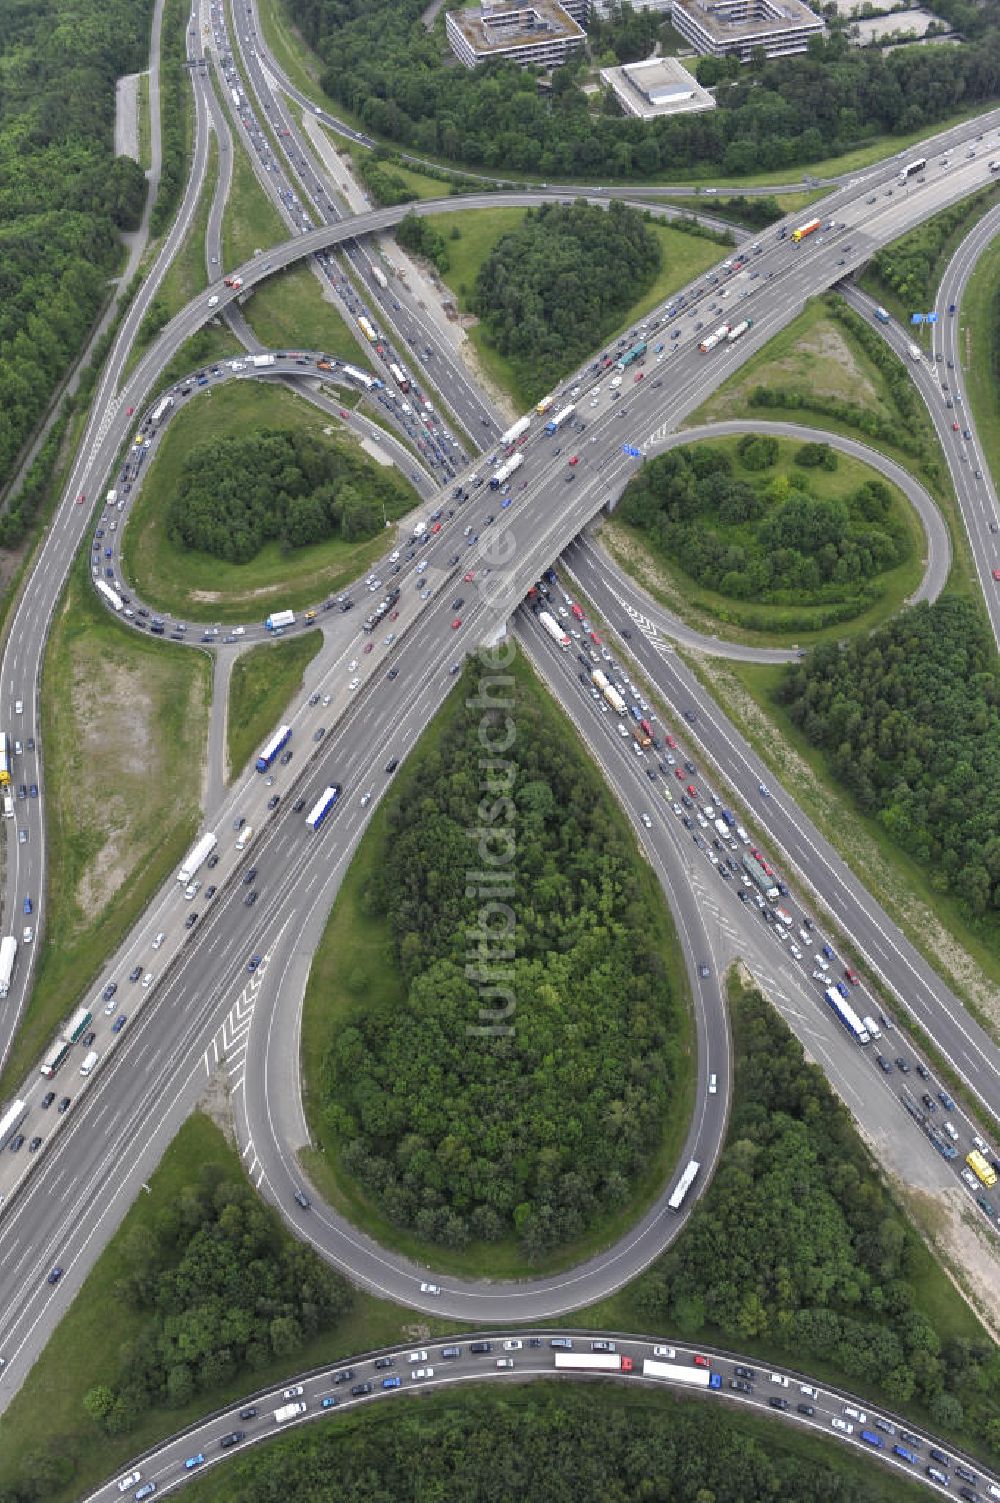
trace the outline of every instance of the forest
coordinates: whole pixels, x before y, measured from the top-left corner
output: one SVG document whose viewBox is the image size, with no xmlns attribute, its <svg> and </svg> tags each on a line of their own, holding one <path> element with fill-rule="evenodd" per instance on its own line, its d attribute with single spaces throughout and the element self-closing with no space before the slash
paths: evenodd
<svg viewBox="0 0 1000 1503">
<path fill-rule="evenodd" d="M 834 1097 L 820 1067 L 805 1062 L 801 1045 L 759 992 L 742 991 L 732 1009 L 737 1076 L 726 1146 L 711 1186 L 697 1206 L 680 1240 L 634 1288 L 635 1308 L 650 1327 L 743 1350 L 774 1354 L 802 1371 L 832 1370 L 846 1386 L 880 1398 L 895 1408 L 928 1415 L 935 1428 L 1000 1457 L 1000 1353 L 984 1332 L 981 1340 L 940 1335 L 925 1308 L 924 1276 L 935 1267 L 919 1236 L 882 1187 L 845 1107 Z"/>
<path fill-rule="evenodd" d="M 911 1489 L 868 1465 L 863 1473 L 840 1471 L 821 1449 L 788 1442 L 772 1424 L 765 1433 L 729 1411 L 700 1402 L 664 1403 L 635 1391 L 626 1396 L 605 1386 L 533 1385 L 524 1396 L 472 1388 L 457 1402 L 409 1405 L 389 1415 L 370 1410 L 353 1425 L 314 1426 L 235 1464 L 226 1496 L 235 1503 L 324 1503 L 334 1495 L 340 1503 L 428 1503 L 454 1499 L 501 1503 L 545 1497 L 546 1503 L 622 1503 L 650 1499 L 662 1503 L 888 1503 L 913 1498 Z"/>
<path fill-rule="evenodd" d="M 519 228 L 501 237 L 478 271 L 472 305 L 497 349 L 512 362 L 518 386 L 534 402 L 578 363 L 582 362 L 623 322 L 632 306 L 651 288 L 662 263 L 660 244 L 641 213 L 615 200 L 605 209 L 578 201 L 570 206 L 551 204 L 528 212 Z"/>
<path fill-rule="evenodd" d="M 984 617 L 972 601 L 946 594 L 936 604 L 911 607 L 878 631 L 844 646 L 824 645 L 787 671 L 775 696 L 811 743 L 823 749 L 831 770 L 868 815 L 874 816 L 900 847 L 926 867 L 932 887 L 957 898 L 971 916 L 991 915 L 1000 910 L 1000 688 L 995 647 Z"/>
<path fill-rule="evenodd" d="M 366 911 L 388 918 L 393 954 L 407 994 L 399 1007 L 358 1007 L 331 1035 L 320 1092 L 344 1169 L 362 1184 L 390 1221 L 450 1248 L 514 1238 L 529 1259 L 582 1235 L 599 1219 L 625 1204 L 662 1135 L 683 1065 L 677 1057 L 681 1003 L 657 945 L 666 924 L 639 872 L 636 848 L 600 777 L 525 668 L 512 673 L 510 709 L 471 711 L 464 701 L 475 692 L 476 674 L 471 666 L 391 798 L 364 902 Z M 492 831 L 509 856 L 499 871 L 510 880 L 503 931 L 481 916 L 480 845 Z M 482 737 L 504 741 L 509 714 L 517 745 L 506 757 L 485 761 Z M 503 1006 L 477 984 L 505 953 Z M 515 998 L 509 1026 L 479 1033 L 483 1011 L 506 1019 L 507 993 Z"/>
<path fill-rule="evenodd" d="M 210 1396 L 242 1370 L 254 1371 L 285 1357 L 291 1369 L 301 1348 L 351 1307 L 350 1287 L 309 1248 L 286 1234 L 277 1218 L 243 1180 L 227 1181 L 216 1166 L 205 1166 L 197 1180 L 184 1186 L 174 1205 L 160 1217 L 152 1234 L 138 1227 L 124 1242 L 126 1269 L 115 1291 L 121 1305 L 144 1316 L 140 1336 L 120 1346 L 118 1380 L 89 1390 L 83 1402 L 90 1419 L 111 1436 L 129 1431 L 149 1407 L 181 1407 L 200 1392 Z"/>
<path fill-rule="evenodd" d="M 16 458 L 43 414 L 57 384 L 74 361 L 108 294 L 107 281 L 117 273 L 124 253 L 117 232 L 138 226 L 147 187 L 138 164 L 111 156 L 117 75 L 145 66 L 151 5 L 103 0 L 0 0 L 0 487 L 9 482 Z"/>
<path fill-rule="evenodd" d="M 977 103 L 995 99 L 1000 91 L 1000 0 L 974 7 L 965 0 L 950 0 L 975 47 L 921 46 L 894 48 L 886 57 L 876 48 L 858 49 L 838 35 L 813 40 L 806 55 L 744 66 L 733 85 L 720 88 L 716 110 L 645 122 L 622 116 L 612 95 L 601 98 L 596 112 L 580 85 L 584 60 L 556 69 L 549 89 L 541 89 L 532 72 L 506 61 L 469 71 L 456 65 L 440 27 L 427 31 L 421 20 L 425 0 L 289 0 L 289 12 L 324 63 L 322 87 L 375 135 L 441 161 L 514 177 L 520 173 L 597 182 L 719 171 L 738 176 L 818 162 L 876 137 L 918 130 Z"/>
<path fill-rule="evenodd" d="M 895 514 L 891 491 L 879 478 L 866 481 L 852 492 L 832 499 L 811 495 L 809 469 L 836 470 L 838 456 L 826 445 L 803 445 L 796 451 L 794 465 L 771 475 L 782 452 L 777 438 L 747 434 L 735 446 L 742 477 L 729 451 L 707 443 L 674 449 L 644 464 L 623 495 L 618 513 L 624 521 L 641 529 L 655 548 L 702 585 L 730 598 L 769 604 L 839 604 L 838 620 L 857 613 L 874 599 L 871 583 L 876 576 L 904 561 L 912 547 L 903 520 Z"/>
<path fill-rule="evenodd" d="M 194 447 L 186 457 L 177 487 L 167 503 L 167 534 L 174 544 L 242 564 L 254 558 L 264 544 L 272 539 L 287 549 L 300 548 L 335 535 L 351 542 L 371 538 L 384 527 L 384 515 L 392 520 L 413 505 L 413 493 L 393 472 L 374 465 L 352 446 L 332 443 L 310 432 L 264 430 L 224 436 Z"/>
</svg>

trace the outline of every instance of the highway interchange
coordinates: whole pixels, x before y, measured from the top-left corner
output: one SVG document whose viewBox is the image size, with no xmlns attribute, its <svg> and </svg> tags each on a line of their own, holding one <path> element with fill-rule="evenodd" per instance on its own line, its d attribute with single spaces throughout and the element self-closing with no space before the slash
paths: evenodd
<svg viewBox="0 0 1000 1503">
<path fill-rule="evenodd" d="M 297 1011 L 311 954 L 342 875 L 388 778 L 370 765 L 372 738 L 391 756 L 404 757 L 453 682 L 450 670 L 465 652 L 494 637 L 532 582 L 626 484 L 633 464 L 620 452 L 623 437 L 649 448 L 793 315 L 812 292 L 839 281 L 882 243 L 984 180 L 983 155 L 885 199 L 868 215 L 863 198 L 893 182 L 894 162 L 837 191 L 823 210 L 839 228 L 796 248 L 764 234 L 759 278 L 729 282 L 754 328 L 737 347 L 700 357 L 690 312 L 676 354 L 617 405 L 579 408 L 589 425 L 575 484 L 565 483 L 565 457 L 535 429 L 525 450 L 527 486 L 507 512 L 480 487 L 432 546 L 422 550 L 428 599 L 406 574 L 393 652 L 379 642 L 358 693 L 348 691 L 345 662 L 358 646 L 358 623 L 333 612 L 324 622 L 328 641 L 307 686 L 320 702 L 293 707 L 296 758 L 277 784 L 283 801 L 273 819 L 266 819 L 264 780 L 242 774 L 207 820 L 220 834 L 219 896 L 185 943 L 180 921 L 189 907 L 170 882 L 93 990 L 149 959 L 152 936 L 169 933 L 150 994 L 158 1006 L 134 1012 L 111 1065 L 97 1072 L 0 1221 L 6 1402 L 79 1282 L 215 1067 L 232 1068 L 237 1119 L 253 1178 L 304 1234 L 362 1284 L 462 1320 L 538 1319 L 575 1308 L 630 1278 L 666 1244 L 659 1202 L 622 1244 L 561 1278 L 506 1289 L 457 1283 L 430 1300 L 418 1291 L 424 1274 L 378 1248 L 323 1207 L 300 1213 L 288 1199 L 298 1179 L 293 1149 L 305 1139 L 297 1077 Z M 997 1100 L 997 1051 L 778 788 L 764 809 L 754 791 L 764 775 L 634 603 L 627 618 L 639 627 L 627 649 L 672 715 L 697 704 L 697 723 L 688 733 L 816 894 L 887 991 L 905 1003 L 985 1105 Z M 101 492 L 147 392 L 188 335 L 210 317 L 208 295 L 234 302 L 219 281 L 175 318 L 113 397 L 143 303 L 133 306 L 98 389 L 91 427 L 9 636 L 3 671 L 3 704 L 13 735 L 37 726 L 39 669 L 50 613 L 89 524 L 89 507 L 73 503 Z M 699 1041 L 699 1092 L 689 1145 L 709 1170 L 723 1138 L 729 1075 L 728 1036 L 715 968 L 708 979 L 692 973 Z M 678 838 L 672 812 L 642 838 L 668 892 L 689 960 L 716 953 L 731 918 L 705 921 L 706 864 L 693 880 L 678 881 Z M 310 799 L 335 775 L 348 792 L 337 818 L 336 860 L 319 840 L 311 847 L 288 806 L 292 792 Z M 311 231 L 265 253 L 272 269 L 401 217 L 380 210 L 343 225 Z M 581 719 L 573 656 L 562 657 L 523 620 L 515 631 L 571 712 Z M 36 829 L 7 865 L 8 912 L 19 913 L 19 894 L 44 891 L 44 839 L 35 805 Z M 635 762 L 625 776 L 607 745 L 607 723 L 593 710 L 587 736 L 628 808 L 641 816 L 652 797 Z M 627 606 L 593 560 L 587 576 L 585 543 L 569 556 L 589 600 L 613 624 Z M 199 70 L 191 70 L 199 108 L 195 170 L 168 245 L 175 251 L 190 220 L 206 152 L 202 115 L 211 97 Z M 251 858 L 261 869 L 261 901 L 248 912 L 236 873 L 247 865 L 228 834 L 237 815 L 257 827 Z M 830 1025 L 830 1062 L 859 1100 L 859 1059 Z M 459 635 L 448 630 L 454 584 L 473 568 Z M 774 968 L 774 944 L 742 927 L 739 938 Z M 10 1025 L 16 1028 L 31 976 L 22 963 Z M 65 1282 L 53 1292 L 40 1276 L 55 1260 L 66 1268 Z M 246 977 L 246 956 L 256 948 L 268 957 L 255 979 Z M 992 118 L 950 134 L 957 143 L 996 124 Z M 263 275 L 263 258 L 240 269 L 247 286 Z M 709 1101 L 705 1069 L 718 1071 L 721 1091 Z M 459 536 L 460 520 L 482 539 L 471 550 Z M 262 1048 L 245 1047 L 250 1025 L 262 1030 Z M 536 194 L 503 195 L 499 202 L 538 202 Z M 983 511 L 982 492 L 970 483 L 968 499 Z M 390 656 L 398 675 L 390 687 L 383 674 Z M 693 308 L 714 298 L 704 284 Z M 448 200 L 420 212 L 458 207 Z"/>
</svg>

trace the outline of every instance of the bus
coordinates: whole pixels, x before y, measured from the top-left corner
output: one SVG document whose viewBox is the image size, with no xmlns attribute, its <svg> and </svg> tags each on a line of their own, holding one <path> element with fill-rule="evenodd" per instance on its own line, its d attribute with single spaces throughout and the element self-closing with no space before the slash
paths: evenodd
<svg viewBox="0 0 1000 1503">
<path fill-rule="evenodd" d="M 644 341 L 636 344 L 615 362 L 616 367 L 619 371 L 624 371 L 634 364 L 643 361 L 647 352 L 647 345 Z"/>
<path fill-rule="evenodd" d="M 256 761 L 256 770 L 260 773 L 266 773 L 273 764 L 279 754 L 291 739 L 292 733 L 292 726 L 282 724 L 262 749 Z"/>
<path fill-rule="evenodd" d="M 174 397 L 168 395 L 162 399 L 153 412 L 151 420 L 153 428 L 158 427 L 163 420 L 174 405 Z"/>
<path fill-rule="evenodd" d="M 965 1162 L 984 1186 L 989 1189 L 996 1184 L 998 1176 L 991 1164 L 979 1150 L 973 1149 L 966 1156 Z"/>
<path fill-rule="evenodd" d="M 898 175 L 898 182 L 902 184 L 906 183 L 910 177 L 921 172 L 925 169 L 927 164 L 925 158 L 919 158 L 908 164 L 901 169 Z"/>
<path fill-rule="evenodd" d="M 40 1068 L 40 1073 L 47 1078 L 52 1078 L 68 1055 L 70 1047 L 64 1039 L 60 1038 L 53 1045 L 42 1061 Z"/>
<path fill-rule="evenodd" d="M 695 1160 L 691 1160 L 685 1169 L 667 1202 L 668 1208 L 675 1212 L 680 1210 L 700 1170 L 700 1163 Z"/>
<path fill-rule="evenodd" d="M 359 316 L 357 319 L 358 326 L 368 342 L 373 344 L 377 342 L 378 337 L 374 328 L 366 316 Z"/>
<path fill-rule="evenodd" d="M 0 785 L 8 785 L 11 781 L 11 763 L 9 739 L 6 732 L 0 732 Z"/>
<path fill-rule="evenodd" d="M 63 1041 L 70 1045 L 77 1042 L 84 1033 L 92 1021 L 92 1014 L 84 1005 L 72 1016 L 62 1034 Z"/>
<path fill-rule="evenodd" d="M 341 792 L 341 785 L 335 784 L 328 786 L 306 818 L 306 824 L 314 832 L 318 830 L 338 800 Z"/>
</svg>

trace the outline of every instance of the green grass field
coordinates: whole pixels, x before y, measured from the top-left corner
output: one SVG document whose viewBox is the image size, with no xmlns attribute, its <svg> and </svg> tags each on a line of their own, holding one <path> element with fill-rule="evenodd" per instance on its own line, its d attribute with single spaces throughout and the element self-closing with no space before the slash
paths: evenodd
<svg viewBox="0 0 1000 1503">
<path fill-rule="evenodd" d="M 386 920 L 367 911 L 361 899 L 374 862 L 382 856 L 385 825 L 384 805 L 376 812 L 346 874 L 312 966 L 303 1013 L 302 1041 L 303 1089 L 311 1136 L 321 1149 L 302 1155 L 306 1169 L 323 1195 L 380 1242 L 441 1271 L 500 1278 L 533 1275 L 570 1266 L 618 1239 L 657 1195 L 679 1157 L 693 1107 L 694 1038 L 683 958 L 659 883 L 636 846 L 635 837 L 614 803 L 608 805 L 635 853 L 634 858 L 653 912 L 658 915 L 657 946 L 676 990 L 684 998 L 687 1029 L 677 1046 L 693 1070 L 677 1083 L 675 1107 L 661 1143 L 629 1202 L 574 1244 L 563 1247 L 549 1259 L 527 1268 L 514 1239 L 494 1244 L 473 1244 L 458 1253 L 426 1244 L 388 1221 L 365 1190 L 339 1167 L 336 1139 L 324 1123 L 319 1093 L 327 1037 L 360 1003 L 370 1010 L 393 1010 L 406 1001 Z M 404 780 L 396 795 L 405 797 L 408 786 L 418 793 L 422 758 L 431 752 L 444 729 L 444 713 L 431 723 L 398 777 Z M 544 714 L 556 724 L 563 739 L 574 734 L 557 705 L 539 693 Z M 513 670 L 535 684 L 531 670 L 518 661 Z"/>
<path fill-rule="evenodd" d="M 365 368 L 371 365 L 348 329 L 336 306 L 324 298 L 322 288 L 309 266 L 303 264 L 270 278 L 259 287 L 245 306 L 245 315 L 263 344 L 272 349 L 319 349 Z"/>
<path fill-rule="evenodd" d="M 1000 397 L 991 366 L 990 333 L 993 320 L 992 308 L 1000 278 L 1000 241 L 994 240 L 981 256 L 970 280 L 958 312 L 960 360 L 983 454 L 990 472 L 995 477 L 1000 476 Z"/>
<path fill-rule="evenodd" d="M 329 441 L 350 444 L 354 441 L 334 432 L 325 415 L 285 390 L 259 382 L 233 382 L 204 392 L 170 423 L 152 466 L 146 476 L 126 529 L 123 551 L 124 573 L 142 598 L 163 611 L 204 621 L 236 622 L 265 617 L 272 608 L 303 608 L 355 580 L 386 547 L 382 532 L 364 543 L 349 543 L 335 537 L 285 555 L 277 542 L 269 542 L 250 563 L 239 565 L 174 546 L 166 535 L 165 502 L 175 487 L 189 451 L 199 443 L 258 425 L 332 433 Z M 399 481 L 400 516 L 417 501 L 406 482 Z"/>
<path fill-rule="evenodd" d="M 699 630 L 713 632 L 721 627 L 726 639 L 785 647 L 840 639 L 869 630 L 899 610 L 917 588 L 923 575 L 926 541 L 922 527 L 901 491 L 889 484 L 893 499 L 893 517 L 908 533 L 911 552 L 906 560 L 868 582 L 878 591 L 878 600 L 851 619 L 811 630 L 808 624 L 810 616 L 820 617 L 826 606 L 776 606 L 736 600 L 710 589 L 691 578 L 676 561 L 657 549 L 644 531 L 616 518 L 604 528 L 604 540 L 621 563 L 639 576 L 645 587 L 666 607 Z M 850 456 L 838 454 L 838 470 L 830 473 L 817 468 L 808 471 L 809 493 L 818 500 L 831 500 L 848 496 L 866 481 L 881 478 L 876 470 Z M 779 461 L 759 477 L 763 480 L 800 473 L 792 460 L 800 444 L 794 440 L 779 439 Z M 734 478 L 753 480 L 753 475 L 741 466 L 737 452 L 737 437 L 714 440 L 711 446 L 731 454 Z M 744 529 L 715 529 L 724 542 L 730 534 L 738 542 Z"/>
<path fill-rule="evenodd" d="M 219 153 L 215 133 L 210 136 L 206 177 L 189 231 L 177 255 L 168 268 L 158 293 L 158 298 L 165 306 L 171 317 L 207 287 L 209 280 L 206 264 L 206 248 L 205 241 L 208 219 L 215 192 Z"/>
<path fill-rule="evenodd" d="M 237 775 L 248 761 L 252 753 L 278 723 L 283 712 L 302 684 L 305 670 L 322 646 L 322 633 L 317 629 L 296 638 L 259 645 L 242 654 L 233 665 L 230 683 L 227 723 L 227 754 L 230 777 Z"/>
<path fill-rule="evenodd" d="M 243 147 L 234 135 L 234 154 L 232 183 L 223 218 L 222 237 L 223 271 L 234 268 L 251 259 L 255 251 L 286 241 L 290 235 L 288 229 L 258 183 Z"/>
<path fill-rule="evenodd" d="M 8 1062 L 5 1080 L 18 1081 L 48 1044 L 57 1025 L 145 907 L 188 845 L 199 819 L 200 768 L 204 757 L 212 675 L 207 658 L 198 652 L 165 651 L 163 644 L 124 628 L 96 604 L 84 555 L 74 568 L 49 638 L 43 671 L 40 745 L 45 765 L 44 806 L 48 851 L 46 892 L 32 894 L 38 913 L 44 916 L 44 934 L 31 1001 Z M 176 777 L 177 766 L 192 768 L 193 776 Z M 30 756 L 22 774 L 30 783 Z"/>
<path fill-rule="evenodd" d="M 478 271 L 502 236 L 520 226 L 527 210 L 499 208 L 429 216 L 429 222 L 445 238 L 451 265 L 444 280 L 451 289 L 460 310 L 469 314 Z M 718 259 L 719 247 L 713 242 L 655 222 L 649 227 L 659 240 L 663 256 L 661 270 L 647 294 L 633 304 L 618 328 L 607 335 L 608 342 L 663 300 L 672 291 L 686 284 Z M 483 327 L 477 324 L 467 331 L 488 377 L 511 396 L 519 410 L 525 410 L 538 399 L 521 389 L 511 362 L 494 347 Z M 450 240 L 451 229 L 457 225 L 461 239 Z"/>
</svg>

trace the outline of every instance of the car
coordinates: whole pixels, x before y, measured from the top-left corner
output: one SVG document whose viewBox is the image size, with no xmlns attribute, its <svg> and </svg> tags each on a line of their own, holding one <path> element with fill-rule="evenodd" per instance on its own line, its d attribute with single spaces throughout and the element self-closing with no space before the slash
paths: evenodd
<svg viewBox="0 0 1000 1503">
<path fill-rule="evenodd" d="M 185 929 L 189 930 L 194 927 L 198 920 L 198 915 L 197 911 L 192 911 L 186 917 L 184 925 Z"/>
<path fill-rule="evenodd" d="M 61 1278 L 63 1274 L 63 1267 L 56 1265 L 50 1272 L 47 1277 L 48 1284 L 55 1285 Z"/>
<path fill-rule="evenodd" d="M 693 1358 L 693 1362 L 696 1367 L 703 1368 L 710 1368 L 710 1362 L 709 1358 L 701 1354 L 695 1354 Z"/>
<path fill-rule="evenodd" d="M 220 1447 L 224 1449 L 239 1443 L 245 1438 L 245 1432 L 241 1430 L 237 1430 L 228 1433 L 220 1438 Z"/>
<path fill-rule="evenodd" d="M 955 1103 L 951 1095 L 942 1089 L 938 1091 L 937 1095 L 939 1100 L 946 1110 L 953 1111 L 956 1109 Z"/>
<path fill-rule="evenodd" d="M 59 1100 L 57 1108 L 58 1113 L 62 1114 L 70 1108 L 72 1097 L 66 1096 Z"/>
<path fill-rule="evenodd" d="M 244 900 L 245 906 L 250 907 L 256 903 L 259 895 L 256 888 L 252 888 L 246 895 Z"/>
<path fill-rule="evenodd" d="M 33 783 L 29 786 L 29 797 L 34 798 L 38 798 L 38 788 L 37 784 Z"/>
<path fill-rule="evenodd" d="M 456 630 L 460 628 L 462 624 L 462 620 L 460 617 L 456 617 L 451 624 L 451 629 Z"/>
<path fill-rule="evenodd" d="M 212 899 L 218 890 L 217 886 L 214 884 L 210 884 L 206 889 L 204 895 L 206 901 Z"/>
<path fill-rule="evenodd" d="M 359 1397 L 368 1395 L 373 1392 L 373 1384 L 370 1382 L 364 1382 L 352 1386 L 351 1391 L 352 1397 Z"/>
<path fill-rule="evenodd" d="M 119 1034 L 127 1023 L 127 1016 L 124 1014 L 119 1014 L 112 1026 L 112 1033 L 116 1035 Z"/>
<path fill-rule="evenodd" d="M 148 989 L 153 984 L 154 978 L 154 974 L 151 972 L 146 972 L 142 979 L 142 987 Z"/>
<path fill-rule="evenodd" d="M 851 967 L 845 967 L 844 972 L 844 976 L 851 985 L 859 985 L 859 976 Z"/>
<path fill-rule="evenodd" d="M 81 1042 L 84 1047 L 89 1047 L 94 1043 L 96 1036 L 95 1031 L 89 1031 L 83 1035 Z"/>
<path fill-rule="evenodd" d="M 441 1291 L 440 1287 L 433 1283 L 427 1282 L 421 1282 L 420 1291 L 422 1294 L 433 1295 L 439 1295 Z"/>
<path fill-rule="evenodd" d="M 428 1379 L 432 1379 L 434 1375 L 434 1367 L 421 1367 L 414 1369 L 411 1373 L 411 1378 L 415 1380 Z"/>
<path fill-rule="evenodd" d="M 806 1403 L 800 1403 L 796 1405 L 796 1412 L 802 1415 L 810 1417 L 815 1414 L 815 1407 Z"/>
<path fill-rule="evenodd" d="M 48 1109 L 51 1105 L 55 1098 L 55 1092 L 50 1090 L 43 1097 L 40 1104 L 43 1109 Z"/>
<path fill-rule="evenodd" d="M 386 765 L 384 770 L 387 775 L 391 775 L 398 767 L 398 759 L 392 758 Z"/>
<path fill-rule="evenodd" d="M 698 973 L 700 977 L 707 978 L 710 974 L 710 970 L 709 965 L 705 962 L 700 962 L 698 966 Z"/>
<path fill-rule="evenodd" d="M 25 896 L 23 903 L 23 911 L 26 916 L 30 916 L 33 910 L 31 896 Z"/>
<path fill-rule="evenodd" d="M 274 793 L 267 803 L 267 810 L 270 812 L 274 810 L 278 805 L 280 801 L 280 795 Z"/>
<path fill-rule="evenodd" d="M 246 818 L 241 815 L 234 818 L 232 827 L 235 833 L 236 832 L 240 831 L 246 823 Z"/>
<path fill-rule="evenodd" d="M 898 1056 L 895 1062 L 897 1069 L 904 1074 L 909 1073 L 910 1067 L 906 1059 Z"/>
<path fill-rule="evenodd" d="M 117 1009 L 117 1003 L 113 1000 L 112 1000 L 105 1004 L 104 1011 L 104 1016 L 111 1016 Z"/>
<path fill-rule="evenodd" d="M 135 1470 L 120 1479 L 117 1484 L 118 1491 L 123 1493 L 128 1491 L 134 1487 L 141 1479 L 141 1474 L 139 1470 Z"/>
<path fill-rule="evenodd" d="M 251 885 L 255 880 L 258 874 L 258 868 L 255 866 L 251 866 L 244 875 L 243 881 L 244 885 Z"/>
<path fill-rule="evenodd" d="M 198 1453 L 185 1460 L 184 1465 L 186 1470 L 191 1470 L 203 1464 L 205 1460 L 204 1453 Z"/>
<path fill-rule="evenodd" d="M 579 461 L 578 455 L 574 455 L 569 458 L 568 463 L 571 466 L 576 466 Z"/>
<path fill-rule="evenodd" d="M 304 1394 L 304 1387 L 301 1383 L 290 1387 L 283 1390 L 282 1397 L 286 1400 L 288 1400 L 300 1397 Z"/>
<path fill-rule="evenodd" d="M 164 931 L 159 931 L 152 942 L 152 948 L 157 951 L 162 945 L 166 937 Z M 130 978 L 131 979 L 138 979 L 136 978 Z"/>
<path fill-rule="evenodd" d="M 753 1389 L 751 1383 L 738 1378 L 734 1378 L 729 1380 L 729 1388 L 734 1391 L 752 1395 Z"/>
<path fill-rule="evenodd" d="M 671 1360 L 675 1359 L 676 1355 L 676 1351 L 673 1347 L 665 1345 L 655 1345 L 653 1348 L 653 1356 L 665 1358 Z"/>
<path fill-rule="evenodd" d="M 18 838 L 19 844 L 26 844 L 28 840 L 28 829 L 21 827 L 18 832 Z"/>
<path fill-rule="evenodd" d="M 300 797 L 293 805 L 293 812 L 300 813 L 305 808 L 306 800 L 304 797 Z"/>
<path fill-rule="evenodd" d="M 209 869 L 214 868 L 218 863 L 220 858 L 218 852 L 213 852 L 208 858 L 206 864 Z"/>
<path fill-rule="evenodd" d="M 892 1073 L 892 1063 L 884 1056 L 879 1054 L 875 1056 L 876 1062 L 883 1073 Z"/>
<path fill-rule="evenodd" d="M 313 738 L 315 743 L 321 741 L 325 734 L 325 727 L 319 726 L 315 732 Z M 368 647 L 372 646 L 369 642 Z"/>
</svg>

